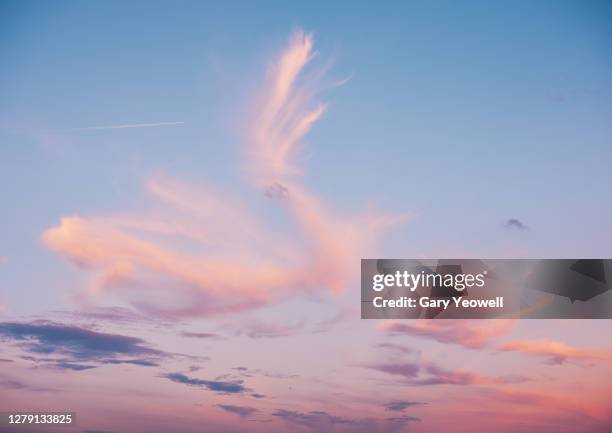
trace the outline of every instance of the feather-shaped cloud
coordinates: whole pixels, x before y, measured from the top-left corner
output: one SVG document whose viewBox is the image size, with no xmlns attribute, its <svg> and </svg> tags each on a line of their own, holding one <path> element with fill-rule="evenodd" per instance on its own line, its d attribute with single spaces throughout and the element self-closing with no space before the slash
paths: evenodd
<svg viewBox="0 0 612 433">
<path fill-rule="evenodd" d="M 405 215 L 364 214 L 360 215 L 341 215 L 322 199 L 297 180 L 299 147 L 302 139 L 324 112 L 324 104 L 314 102 L 315 85 L 302 77 L 303 69 L 314 56 L 312 35 L 297 30 L 286 48 L 270 66 L 266 83 L 258 101 L 258 113 L 253 116 L 246 145 L 247 170 L 253 187 L 273 198 L 268 204 L 281 207 L 295 234 L 282 239 L 274 228 L 243 205 L 244 199 L 207 185 L 190 185 L 167 176 L 154 175 L 147 181 L 147 188 L 157 205 L 155 213 L 115 217 L 85 217 L 76 215 L 63 217 L 58 225 L 45 231 L 41 237 L 47 246 L 93 274 L 87 293 L 89 300 L 113 290 L 129 299 L 134 306 L 148 313 L 169 316 L 197 316 L 226 313 L 255 308 L 288 297 L 308 293 L 343 290 L 356 274 L 360 256 L 385 228 L 406 219 Z"/>
</svg>

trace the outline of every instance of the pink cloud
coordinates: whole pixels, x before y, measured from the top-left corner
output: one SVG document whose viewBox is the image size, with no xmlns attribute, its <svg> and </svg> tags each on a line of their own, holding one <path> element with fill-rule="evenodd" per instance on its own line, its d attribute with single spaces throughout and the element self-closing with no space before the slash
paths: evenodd
<svg viewBox="0 0 612 433">
<path fill-rule="evenodd" d="M 292 296 L 315 293 L 340 292 L 354 279 L 359 258 L 389 226 L 406 220 L 408 216 L 373 213 L 342 215 L 296 179 L 300 171 L 298 157 L 302 139 L 324 112 L 324 104 L 313 103 L 314 85 L 302 76 L 303 69 L 314 56 L 312 36 L 299 30 L 293 36 L 288 46 L 270 66 L 266 83 L 257 102 L 258 110 L 251 123 L 245 152 L 249 177 L 253 187 L 272 198 L 267 204 L 280 207 L 293 230 L 290 236 L 280 237 L 277 230 L 243 205 L 244 199 L 208 185 L 189 185 L 167 176 L 152 175 L 146 185 L 155 205 L 154 210 L 144 214 L 104 217 L 64 216 L 58 225 L 41 234 L 44 244 L 91 273 L 86 299 L 94 300 L 110 291 L 124 295 L 136 307 L 149 313 L 171 316 L 194 316 L 232 312 L 254 308 Z"/>
<path fill-rule="evenodd" d="M 514 320 L 498 319 L 500 320 L 424 320 L 402 321 L 387 321 L 382 323 L 379 327 L 380 330 L 390 336 L 411 336 L 431 339 L 443 343 L 457 344 L 470 349 L 479 349 L 487 346 L 491 340 L 508 335 L 511 331 L 514 325 Z"/>
<path fill-rule="evenodd" d="M 252 120 L 251 135 L 247 145 L 248 166 L 252 174 L 261 185 L 266 186 L 286 180 L 301 171 L 296 161 L 299 151 L 300 140 L 305 136 L 326 109 L 323 103 L 312 104 L 314 90 L 312 82 L 298 83 L 302 70 L 314 56 L 312 36 L 300 30 L 295 32 L 286 50 L 269 67 L 266 85 L 257 103 L 257 111 Z"/>
<path fill-rule="evenodd" d="M 514 351 L 548 358 L 548 363 L 559 365 L 567 361 L 603 361 L 612 362 L 612 349 L 577 348 L 558 341 L 548 340 L 532 340 L 530 341 L 514 341 L 503 345 L 499 347 L 499 351 Z"/>
</svg>

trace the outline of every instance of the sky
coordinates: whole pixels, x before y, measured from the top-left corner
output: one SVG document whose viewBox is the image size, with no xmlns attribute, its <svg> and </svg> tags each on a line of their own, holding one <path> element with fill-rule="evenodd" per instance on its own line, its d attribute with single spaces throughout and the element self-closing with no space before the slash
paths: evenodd
<svg viewBox="0 0 612 433">
<path fill-rule="evenodd" d="M 612 354 L 607 320 L 448 320 L 388 322 L 358 319 L 360 258 L 611 258 L 612 66 L 612 6 L 604 1 L 477 2 L 305 2 L 53 2 L 5 1 L 0 7 L 0 193 L 3 199 L 0 229 L 0 411 L 37 409 L 77 412 L 77 425 L 69 432 L 391 432 L 482 431 L 517 432 L 610 431 Z"/>
</svg>

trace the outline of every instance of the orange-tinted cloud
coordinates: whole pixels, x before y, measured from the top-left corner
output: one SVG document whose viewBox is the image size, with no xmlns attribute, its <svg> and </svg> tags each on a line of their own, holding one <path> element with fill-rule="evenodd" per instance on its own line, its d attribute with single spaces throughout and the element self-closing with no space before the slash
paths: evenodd
<svg viewBox="0 0 612 433">
<path fill-rule="evenodd" d="M 531 340 L 527 341 L 514 341 L 503 345 L 499 347 L 499 351 L 514 351 L 547 358 L 547 362 L 551 364 L 560 365 L 567 361 L 605 361 L 609 362 L 612 361 L 612 349 L 577 348 L 558 341 L 548 340 Z"/>
</svg>

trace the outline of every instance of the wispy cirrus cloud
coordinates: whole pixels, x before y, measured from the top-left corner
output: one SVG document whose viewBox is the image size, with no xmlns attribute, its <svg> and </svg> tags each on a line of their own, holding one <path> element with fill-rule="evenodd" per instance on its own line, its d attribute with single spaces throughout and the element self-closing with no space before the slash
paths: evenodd
<svg viewBox="0 0 612 433">
<path fill-rule="evenodd" d="M 303 138 L 325 111 L 325 104 L 314 102 L 317 84 L 303 75 L 304 67 L 314 58 L 313 37 L 297 30 L 284 51 L 270 64 L 266 83 L 260 91 L 245 140 L 245 167 L 252 186 L 269 206 L 277 207 L 293 230 L 291 235 L 279 237 L 277 227 L 271 227 L 244 205 L 241 197 L 208 185 L 195 186 L 161 175 L 152 175 L 145 186 L 157 205 L 153 213 L 116 217 L 85 217 L 77 215 L 63 217 L 58 225 L 45 231 L 41 237 L 47 246 L 93 274 L 84 300 L 94 302 L 108 291 L 120 292 L 140 311 L 159 316 L 178 317 L 223 314 L 256 308 L 288 297 L 316 293 L 339 292 L 346 288 L 362 251 L 390 226 L 406 220 L 408 216 L 366 212 L 356 215 L 342 215 L 300 182 L 299 152 Z M 196 248 L 185 248 L 185 242 L 191 243 Z"/>
<path fill-rule="evenodd" d="M 560 342 L 552 340 L 520 340 L 510 342 L 499 347 L 498 350 L 506 352 L 513 351 L 546 358 L 547 363 L 553 365 L 560 365 L 566 362 L 597 362 L 599 361 L 612 362 L 612 348 L 601 349 L 597 348 L 579 348 Z"/>
<path fill-rule="evenodd" d="M 477 320 L 423 320 L 401 321 L 389 321 L 383 322 L 378 329 L 390 336 L 408 336 L 425 338 L 434 340 L 443 343 L 455 344 L 472 349 L 480 349 L 486 347 L 494 339 L 508 335 L 512 331 L 515 321 L 508 319 L 501 319 L 481 321 Z"/>
</svg>

